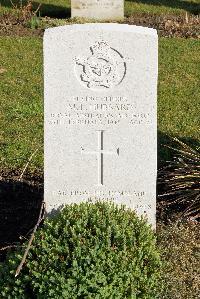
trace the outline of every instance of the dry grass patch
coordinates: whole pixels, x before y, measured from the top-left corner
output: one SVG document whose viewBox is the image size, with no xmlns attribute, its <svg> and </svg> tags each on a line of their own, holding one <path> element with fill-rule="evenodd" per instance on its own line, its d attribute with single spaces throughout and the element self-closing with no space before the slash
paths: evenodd
<svg viewBox="0 0 200 299">
<path fill-rule="evenodd" d="M 195 222 L 187 222 L 183 223 L 175 223 L 165 227 L 162 223 L 158 225 L 158 243 L 162 254 L 162 258 L 164 262 L 164 268 L 162 276 L 163 283 L 164 287 L 160 298 L 165 299 L 199 299 L 200 279 L 200 237 L 199 239 L 200 232 L 199 227 L 199 223 Z"/>
</svg>

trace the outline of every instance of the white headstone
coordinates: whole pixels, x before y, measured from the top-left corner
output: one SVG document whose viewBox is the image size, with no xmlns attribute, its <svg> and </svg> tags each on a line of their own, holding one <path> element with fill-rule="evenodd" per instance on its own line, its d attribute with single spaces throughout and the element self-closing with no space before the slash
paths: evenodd
<svg viewBox="0 0 200 299">
<path fill-rule="evenodd" d="M 77 203 L 88 200 L 105 200 L 110 199 L 119 204 L 123 204 L 135 210 L 140 214 L 147 214 L 150 223 L 155 226 L 156 204 L 157 143 L 157 115 L 156 111 L 158 58 L 157 32 L 153 29 L 128 25 L 110 24 L 89 24 L 65 26 L 46 30 L 44 37 L 44 67 L 45 101 L 45 197 L 48 213 L 64 204 Z"/>
<path fill-rule="evenodd" d="M 103 19 L 101 20 L 110 19 L 123 19 L 124 17 L 124 0 L 71 0 L 71 16 L 74 17 L 79 17 L 97 19 Z"/>
</svg>

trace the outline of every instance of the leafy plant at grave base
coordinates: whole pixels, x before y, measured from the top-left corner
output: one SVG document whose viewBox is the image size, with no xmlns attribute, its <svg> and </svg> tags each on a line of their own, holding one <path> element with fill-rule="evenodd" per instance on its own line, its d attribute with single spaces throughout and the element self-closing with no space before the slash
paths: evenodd
<svg viewBox="0 0 200 299">
<path fill-rule="evenodd" d="M 101 299 L 112 298 L 153 299 L 157 298 L 156 290 L 159 282 L 161 264 L 159 255 L 156 249 L 156 240 L 153 232 L 145 219 L 139 219 L 134 212 L 123 207 L 116 207 L 112 203 L 100 202 L 93 204 L 88 202 L 77 205 L 66 206 L 61 213 L 54 218 L 45 220 L 44 227 L 37 232 L 26 261 L 19 276 L 15 278 L 15 272 L 21 260 L 25 246 L 9 254 L 5 263 L 0 267 L 0 298 L 55 298 L 97 298 Z"/>
<path fill-rule="evenodd" d="M 31 28 L 32 29 L 37 29 L 40 25 L 40 14 L 41 2 L 37 7 L 34 7 L 34 5 L 33 1 L 14 1 L 14 3 L 10 0 L 10 4 L 15 12 L 15 14 L 17 17 L 16 21 L 19 23 L 23 24 L 26 26 Z M 39 13 L 39 16 L 36 15 Z"/>
<path fill-rule="evenodd" d="M 36 29 L 40 27 L 40 19 L 37 15 L 33 15 L 27 23 L 27 26 L 31 28 L 32 29 Z"/>
<path fill-rule="evenodd" d="M 173 139 L 179 144 L 179 148 L 174 148 L 172 149 L 178 153 L 174 158 L 174 161 L 170 163 L 168 167 L 164 168 L 160 173 L 159 183 L 162 185 L 164 184 L 165 191 L 160 197 L 164 199 L 165 206 L 178 207 L 181 217 L 188 217 L 194 219 L 192 220 L 200 219 L 200 153 L 198 149 L 194 149 L 184 143 L 180 141 L 176 138 Z"/>
</svg>

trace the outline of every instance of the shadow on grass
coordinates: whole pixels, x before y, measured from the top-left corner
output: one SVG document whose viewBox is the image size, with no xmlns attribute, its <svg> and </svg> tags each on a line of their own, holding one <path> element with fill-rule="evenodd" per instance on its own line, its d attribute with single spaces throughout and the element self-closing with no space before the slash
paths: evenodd
<svg viewBox="0 0 200 299">
<path fill-rule="evenodd" d="M 66 18 L 70 18 L 71 16 L 71 8 L 66 6 L 67 7 L 56 5 L 56 1 L 55 0 L 55 4 L 48 4 L 39 2 L 41 1 L 35 2 L 36 1 L 31 1 L 33 5 L 33 9 L 31 10 L 35 11 L 41 3 L 41 7 L 40 8 L 39 10 L 40 16 L 44 17 L 45 16 L 55 18 L 61 18 L 59 19 Z M 14 8 L 10 0 L 2 0 L 1 2 L 1 6 L 4 7 L 10 8 Z M 15 1 L 12 1 L 15 6 L 16 4 L 19 9 L 20 5 L 20 1 Z M 23 1 L 23 6 L 25 6 L 28 1 Z"/>
<path fill-rule="evenodd" d="M 193 14 L 199 14 L 200 12 L 200 4 L 192 2 L 193 1 L 175 0 L 130 0 L 125 2 L 129 3 L 136 3 L 141 4 L 139 3 L 155 6 L 163 6 L 172 8 L 177 9 L 182 9 L 187 11 Z M 71 9 L 69 5 L 66 0 L 66 6 L 67 7 L 56 4 L 58 1 L 54 0 L 54 4 L 49 4 L 39 2 L 41 1 L 32 1 L 34 11 L 38 6 L 41 3 L 40 14 L 42 16 L 46 16 L 54 18 L 70 18 L 71 16 Z M 20 1 L 18 0 L 13 0 L 11 4 L 11 0 L 2 0 L 1 2 L 1 6 L 3 7 L 7 7 L 11 8 L 13 7 L 12 3 L 15 4 L 19 5 Z M 29 1 L 25 0 L 27 1 L 23 1 L 23 5 L 25 5 Z"/>
<path fill-rule="evenodd" d="M 71 8 L 66 6 L 66 7 L 59 6 L 50 4 L 42 4 L 40 10 L 40 16 L 45 17 L 43 16 L 48 16 L 48 17 L 61 19 L 64 18 L 70 18 L 71 16 Z M 33 8 L 36 9 L 38 8 L 39 2 L 33 2 Z"/>
<path fill-rule="evenodd" d="M 172 160 L 175 153 L 172 148 L 177 148 L 177 144 L 173 139 L 173 137 L 175 137 L 179 139 L 181 141 L 192 147 L 200 147 L 200 141 L 189 137 L 181 138 L 178 137 L 180 136 L 170 136 L 160 131 L 158 131 L 158 169 L 166 165 L 167 161 L 168 161 Z"/>
<path fill-rule="evenodd" d="M 9 180 L 10 181 L 1 181 L 0 184 L 0 248 L 5 247 L 10 244 L 17 242 L 23 242 L 25 238 L 30 232 L 32 230 L 38 219 L 39 214 L 43 197 L 43 192 L 42 188 L 32 186 L 27 183 L 18 182 Z M 0 251 L 0 262 L 5 256 L 5 251 Z"/>
<path fill-rule="evenodd" d="M 174 0 L 130 0 L 126 2 L 132 3 L 136 3 L 140 4 L 140 3 L 149 5 L 158 6 L 164 6 L 176 9 L 182 9 L 187 11 L 193 14 L 199 14 L 200 12 L 200 4 L 192 2 L 192 1 Z"/>
</svg>

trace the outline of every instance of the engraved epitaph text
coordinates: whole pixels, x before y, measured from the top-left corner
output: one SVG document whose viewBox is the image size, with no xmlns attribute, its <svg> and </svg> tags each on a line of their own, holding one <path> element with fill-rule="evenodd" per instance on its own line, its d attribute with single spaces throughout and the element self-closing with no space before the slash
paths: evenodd
<svg viewBox="0 0 200 299">
<path fill-rule="evenodd" d="M 110 19 L 114 20 L 123 19 L 124 15 L 124 0 L 71 0 L 71 13 L 72 17 L 79 17 L 95 19 Z"/>
</svg>

